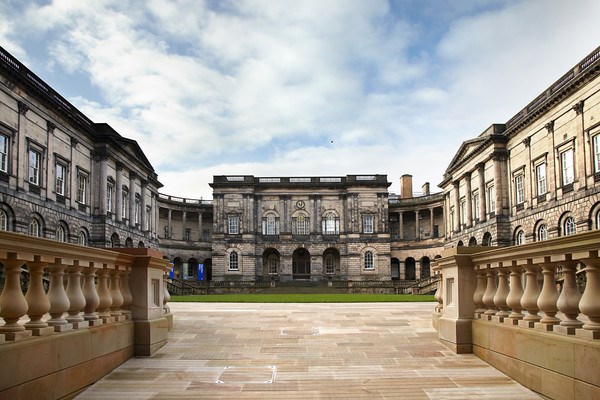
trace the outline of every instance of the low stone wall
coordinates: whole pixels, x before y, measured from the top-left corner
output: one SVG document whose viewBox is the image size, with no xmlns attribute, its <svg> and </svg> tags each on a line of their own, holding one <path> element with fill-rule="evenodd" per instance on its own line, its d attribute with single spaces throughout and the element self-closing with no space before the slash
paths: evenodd
<svg viewBox="0 0 600 400">
<path fill-rule="evenodd" d="M 0 376 L 0 399 L 69 399 L 110 372 L 134 355 L 134 324 L 131 320 L 66 332 L 55 335 L 35 337 L 23 341 L 1 344 L 0 349 L 0 359 L 3 367 Z"/>
</svg>

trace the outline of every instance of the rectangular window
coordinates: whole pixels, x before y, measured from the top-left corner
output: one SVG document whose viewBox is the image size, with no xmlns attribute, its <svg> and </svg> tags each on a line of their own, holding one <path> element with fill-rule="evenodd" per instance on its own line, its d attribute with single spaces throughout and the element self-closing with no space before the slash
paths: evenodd
<svg viewBox="0 0 600 400">
<path fill-rule="evenodd" d="M 562 185 L 565 186 L 570 184 L 574 182 L 574 166 L 573 153 L 573 149 L 568 149 L 560 154 L 561 163 L 562 179 Z"/>
<path fill-rule="evenodd" d="M 298 235 L 308 235 L 310 231 L 309 226 L 310 219 L 306 217 L 302 214 L 299 214 L 298 217 L 292 218 L 292 233 Z"/>
<path fill-rule="evenodd" d="M 0 172 L 3 172 L 8 173 L 9 146 L 9 139 L 7 136 L 0 134 Z"/>
<path fill-rule="evenodd" d="M 543 164 L 537 165 L 535 170 L 536 176 L 536 185 L 537 195 L 540 196 L 546 194 L 547 190 L 546 177 L 546 165 L 544 162 Z"/>
<path fill-rule="evenodd" d="M 134 206 L 134 223 L 137 224 L 140 222 L 141 203 L 140 200 L 136 198 Z"/>
<path fill-rule="evenodd" d="M 594 163 L 594 172 L 596 173 L 600 173 L 600 134 L 596 135 L 592 138 L 593 147 Z"/>
<path fill-rule="evenodd" d="M 77 198 L 77 202 L 81 204 L 88 204 L 86 203 L 87 197 L 87 188 L 88 178 L 86 174 L 79 172 L 77 178 L 78 185 L 77 190 L 78 194 Z"/>
<path fill-rule="evenodd" d="M 41 173 L 40 169 L 41 165 L 41 152 L 33 149 L 29 149 L 29 183 L 40 186 L 41 177 Z"/>
<path fill-rule="evenodd" d="M 479 220 L 480 218 L 479 199 L 479 194 L 478 192 L 474 192 L 473 194 L 472 201 L 472 205 L 473 209 L 472 211 L 474 219 Z"/>
<path fill-rule="evenodd" d="M 57 162 L 56 167 L 55 188 L 56 194 L 61 196 L 65 196 L 66 180 L 66 168 L 67 167 L 62 164 L 58 163 Z"/>
<path fill-rule="evenodd" d="M 125 219 L 127 218 L 128 193 L 124 191 L 122 192 L 121 215 L 124 220 Z"/>
<path fill-rule="evenodd" d="M 239 234 L 239 216 L 229 216 L 228 219 L 228 233 L 231 234 Z"/>
<path fill-rule="evenodd" d="M 516 176 L 515 177 L 515 198 L 516 204 L 520 204 L 524 203 L 525 198 L 524 193 L 524 175 L 520 174 Z"/>
<path fill-rule="evenodd" d="M 495 205 L 496 201 L 495 196 L 495 190 L 493 185 L 492 185 L 487 188 L 488 195 L 488 206 L 489 204 L 488 211 L 490 213 L 495 213 Z"/>
<path fill-rule="evenodd" d="M 370 234 L 374 233 L 374 216 L 372 215 L 363 215 L 363 233 Z"/>
<path fill-rule="evenodd" d="M 191 241 L 191 230 L 190 228 L 186 228 L 185 233 L 185 240 L 187 241 Z"/>
<path fill-rule="evenodd" d="M 106 207 L 106 211 L 112 213 L 113 211 L 113 199 L 114 187 L 111 183 L 107 183 L 107 192 Z"/>
<path fill-rule="evenodd" d="M 459 223 L 461 226 L 466 223 L 466 203 L 465 199 L 462 199 L 461 198 L 459 208 L 460 206 L 460 212 L 459 216 L 460 220 Z"/>
</svg>

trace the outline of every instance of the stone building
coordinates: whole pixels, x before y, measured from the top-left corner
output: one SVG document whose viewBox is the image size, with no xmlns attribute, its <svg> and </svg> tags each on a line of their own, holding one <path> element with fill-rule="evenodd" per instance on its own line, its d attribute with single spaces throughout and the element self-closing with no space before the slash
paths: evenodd
<svg viewBox="0 0 600 400">
<path fill-rule="evenodd" d="M 448 167 L 440 184 L 445 194 L 447 246 L 497 245 L 502 246 L 517 245 L 600 228 L 600 81 L 597 74 L 600 69 L 600 48 L 598 48 L 527 105 L 506 123 L 492 125 L 478 136 L 463 143 Z"/>
<path fill-rule="evenodd" d="M 153 168 L 136 142 L 123 137 L 108 125 L 94 123 L 0 46 L 0 229 L 98 247 L 158 247 L 156 229 L 158 225 L 157 200 L 161 185 Z"/>
</svg>

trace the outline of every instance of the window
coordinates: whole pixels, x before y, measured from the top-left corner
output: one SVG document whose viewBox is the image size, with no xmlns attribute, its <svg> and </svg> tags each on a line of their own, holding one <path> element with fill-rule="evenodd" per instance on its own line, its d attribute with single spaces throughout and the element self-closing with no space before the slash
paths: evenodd
<svg viewBox="0 0 600 400">
<path fill-rule="evenodd" d="M 127 218 L 128 193 L 124 190 L 122 193 L 121 213 L 122 218 L 125 219 Z"/>
<path fill-rule="evenodd" d="M 366 251 L 364 255 L 364 269 L 366 270 L 370 270 L 374 269 L 374 261 L 373 252 L 371 251 Z"/>
<path fill-rule="evenodd" d="M 480 218 L 479 196 L 479 195 L 478 191 L 473 193 L 472 201 L 473 211 L 472 209 L 474 219 L 477 220 L 481 219 Z"/>
<path fill-rule="evenodd" d="M 370 234 L 374 233 L 374 216 L 370 214 L 366 214 L 368 215 L 363 215 L 363 233 Z"/>
<path fill-rule="evenodd" d="M 67 240 L 67 236 L 64 228 L 60 225 L 57 227 L 56 234 L 56 240 L 60 241 L 61 242 L 66 242 Z"/>
<path fill-rule="evenodd" d="M 240 233 L 239 226 L 239 216 L 229 216 L 228 219 L 228 233 L 231 234 L 238 234 Z"/>
<path fill-rule="evenodd" d="M 56 195 L 65 196 L 66 188 L 66 166 L 60 163 L 57 163 L 56 165 L 55 188 Z"/>
<path fill-rule="evenodd" d="M 9 139 L 6 135 L 0 134 L 0 172 L 8 173 L 9 148 Z"/>
<path fill-rule="evenodd" d="M 463 224 L 466 224 L 466 202 L 464 198 L 460 200 L 459 210 L 460 212 L 459 216 L 460 220 L 459 223 L 462 227 Z"/>
<path fill-rule="evenodd" d="M 524 174 L 520 174 L 515 176 L 515 198 L 516 204 L 521 204 L 523 203 L 525 198 L 524 195 Z"/>
<path fill-rule="evenodd" d="M 0 210 L 0 230 L 5 231 L 9 230 L 8 229 L 8 217 L 5 211 L 4 210 Z"/>
<path fill-rule="evenodd" d="M 270 254 L 267 261 L 268 267 L 268 273 L 272 275 L 277 274 L 278 272 L 278 258 L 276 254 Z"/>
<path fill-rule="evenodd" d="M 538 229 L 538 241 L 542 241 L 547 240 L 548 236 L 547 226 L 545 224 L 541 224 Z"/>
<path fill-rule="evenodd" d="M 490 185 L 487 189 L 488 194 L 487 192 L 488 207 L 489 213 L 495 213 L 495 207 L 496 209 L 495 201 L 496 203 L 495 194 L 495 190 L 493 185 Z"/>
<path fill-rule="evenodd" d="M 33 149 L 29 149 L 29 183 L 39 186 L 41 181 L 41 173 L 40 169 L 41 165 L 41 152 Z"/>
<path fill-rule="evenodd" d="M 78 244 L 83 246 L 87 245 L 87 237 L 85 233 L 86 232 L 81 231 L 78 236 Z"/>
<path fill-rule="evenodd" d="M 28 228 L 28 234 L 31 236 L 39 237 L 40 235 L 40 227 L 39 223 L 36 218 L 31 218 Z"/>
<path fill-rule="evenodd" d="M 519 230 L 516 235 L 515 242 L 516 245 L 520 245 L 525 244 L 525 235 L 523 230 Z"/>
<path fill-rule="evenodd" d="M 134 207 L 134 223 L 139 225 L 140 219 L 141 203 L 139 198 L 136 197 Z"/>
<path fill-rule="evenodd" d="M 576 233 L 576 226 L 575 221 L 573 217 L 568 217 L 565 219 L 564 226 L 564 236 L 572 235 Z"/>
<path fill-rule="evenodd" d="M 81 172 L 78 172 L 77 177 L 77 202 L 81 204 L 87 204 L 86 199 L 87 201 L 87 191 L 88 177 L 85 173 Z"/>
<path fill-rule="evenodd" d="M 263 218 L 262 223 L 262 234 L 265 235 L 278 235 L 279 233 L 279 221 L 274 214 L 268 214 L 267 216 Z"/>
<path fill-rule="evenodd" d="M 600 210 L 596 213 L 595 224 L 595 229 L 600 229 Z"/>
<path fill-rule="evenodd" d="M 562 185 L 565 186 L 570 184 L 574 182 L 574 170 L 573 153 L 573 149 L 568 149 L 560 154 L 561 163 L 562 179 Z"/>
<path fill-rule="evenodd" d="M 114 212 L 113 211 L 113 203 L 114 187 L 112 183 L 107 183 L 107 192 L 106 207 L 106 211 L 110 213 Z"/>
<path fill-rule="evenodd" d="M 309 226 L 309 224 L 310 220 L 303 214 L 298 214 L 298 216 L 294 218 L 292 218 L 292 233 L 298 235 L 308 235 L 310 231 Z"/>
<path fill-rule="evenodd" d="M 322 230 L 323 234 L 328 235 L 339 235 L 339 218 L 332 212 L 328 213 L 322 221 Z"/>
<path fill-rule="evenodd" d="M 600 173 L 600 134 L 596 135 L 592 138 L 593 153 L 594 161 L 593 160 L 594 168 L 594 172 L 596 173 Z"/>
<path fill-rule="evenodd" d="M 543 195 L 547 192 L 546 175 L 546 164 L 544 163 L 536 166 L 535 170 L 536 176 L 536 183 L 537 195 L 539 196 Z"/>
<path fill-rule="evenodd" d="M 325 273 L 328 275 L 333 275 L 335 272 L 335 258 L 333 254 L 327 254 L 325 257 Z"/>
<path fill-rule="evenodd" d="M 229 270 L 231 271 L 235 271 L 239 270 L 239 259 L 238 254 L 236 251 L 232 251 L 229 255 Z"/>
<path fill-rule="evenodd" d="M 190 228 L 186 228 L 185 231 L 185 236 L 184 240 L 187 241 L 191 241 L 191 230 Z"/>
</svg>

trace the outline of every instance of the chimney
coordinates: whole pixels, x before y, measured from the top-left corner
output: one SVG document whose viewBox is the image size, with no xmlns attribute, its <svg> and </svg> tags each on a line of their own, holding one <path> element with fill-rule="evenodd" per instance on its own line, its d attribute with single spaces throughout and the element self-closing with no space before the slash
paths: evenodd
<svg viewBox="0 0 600 400">
<path fill-rule="evenodd" d="M 412 198 L 412 175 L 406 174 L 405 174 L 401 176 L 400 181 L 400 198 L 403 199 Z"/>
<path fill-rule="evenodd" d="M 422 195 L 425 196 L 429 196 L 430 194 L 430 184 L 431 183 L 427 182 L 422 186 Z"/>
</svg>

